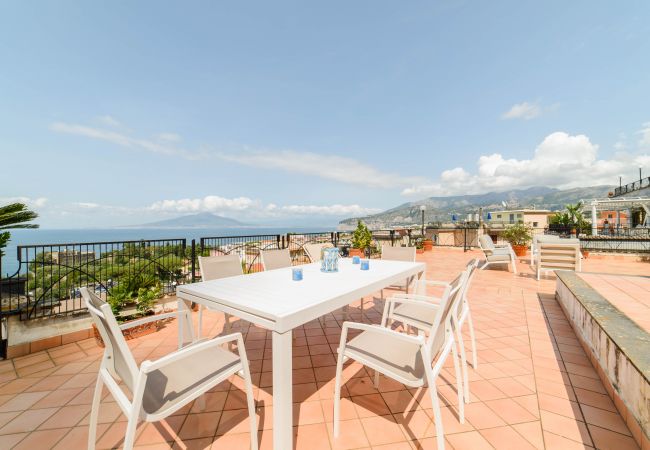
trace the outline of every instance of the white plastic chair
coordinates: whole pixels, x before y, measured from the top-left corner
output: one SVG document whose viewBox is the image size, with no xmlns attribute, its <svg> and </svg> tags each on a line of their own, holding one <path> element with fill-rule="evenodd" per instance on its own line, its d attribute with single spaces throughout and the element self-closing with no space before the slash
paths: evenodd
<svg viewBox="0 0 650 450">
<path fill-rule="evenodd" d="M 416 247 L 411 247 L 393 246 L 383 245 L 381 251 L 381 260 L 389 260 L 411 262 L 416 262 Z M 408 294 L 408 289 L 413 279 L 411 278 L 402 283 L 389 286 L 388 289 L 394 289 L 405 290 Z M 383 291 L 382 289 L 381 297 L 383 298 Z"/>
<path fill-rule="evenodd" d="M 453 324 L 460 351 L 460 356 L 463 372 L 464 396 L 466 403 L 470 402 L 469 382 L 466 352 L 462 332 L 463 326 L 467 322 L 469 330 L 472 353 L 472 366 L 476 371 L 478 364 L 475 333 L 467 294 L 478 265 L 479 259 L 472 259 L 466 266 L 467 276 L 462 291 L 462 296 L 457 308 L 453 312 Z M 425 331 L 430 328 L 435 318 L 434 313 L 425 307 L 415 304 L 406 304 L 395 307 L 392 311 L 385 311 L 386 319 L 397 320 L 407 325 Z M 440 299 L 433 296 L 414 294 L 404 294 L 400 293 L 395 296 L 401 298 L 409 298 L 428 302 L 439 303 Z M 421 280 L 417 283 L 435 286 L 449 287 L 451 283 Z M 418 293 L 427 291 L 418 289 Z"/>
<path fill-rule="evenodd" d="M 146 360 L 138 367 L 122 334 L 122 330 L 160 319 L 176 316 L 176 312 L 152 316 L 119 326 L 109 305 L 84 287 L 79 290 L 106 346 L 100 366 L 92 402 L 88 438 L 88 450 L 94 450 L 99 409 L 104 384 L 108 389 L 128 420 L 124 441 L 124 449 L 129 450 L 133 448 L 138 421 L 155 422 L 166 418 L 234 374 L 240 374 L 245 381 L 250 422 L 251 444 L 252 450 L 258 449 L 254 399 L 248 363 L 242 335 L 238 333 L 198 342 L 153 361 Z M 222 348 L 222 343 L 236 341 L 239 355 Z M 130 397 L 119 384 L 120 379 L 131 394 Z"/>
<path fill-rule="evenodd" d="M 205 257 L 199 256 L 198 259 L 201 276 L 202 281 L 207 281 L 236 276 L 243 275 L 243 270 L 242 263 L 238 254 L 231 254 L 229 255 L 222 255 Z M 204 306 L 199 303 L 198 316 L 197 336 L 200 340 L 202 333 L 202 319 Z M 225 312 L 225 322 L 224 329 L 226 334 L 230 333 L 231 327 L 230 319 L 231 315 Z"/>
<path fill-rule="evenodd" d="M 495 245 L 490 236 L 484 234 L 479 237 L 479 246 L 485 255 L 486 261 L 479 269 L 483 270 L 490 265 L 497 264 L 511 264 L 513 269 L 513 273 L 517 275 L 516 262 L 516 257 L 512 248 L 509 244 Z"/>
<path fill-rule="evenodd" d="M 387 300 L 386 305 L 397 304 L 416 304 L 435 312 L 434 324 L 429 328 L 428 338 L 421 334 L 415 336 L 393 330 L 384 326 L 347 322 L 343 323 L 336 373 L 334 400 L 334 437 L 339 437 L 340 401 L 341 378 L 343 362 L 349 358 L 353 359 L 370 368 L 410 387 L 428 387 L 431 397 L 435 423 L 438 449 L 444 449 L 444 431 L 436 385 L 436 381 L 449 354 L 453 353 L 457 381 L 458 405 L 460 422 L 464 424 L 464 406 L 462 382 L 452 323 L 453 311 L 461 300 L 463 287 L 467 274 L 464 270 L 445 291 L 438 304 L 410 299 L 393 297 Z M 348 342 L 347 337 L 349 328 L 363 331 Z"/>
<path fill-rule="evenodd" d="M 306 254 L 309 258 L 312 263 L 321 261 L 322 257 L 321 258 L 321 253 L 322 249 L 332 247 L 332 245 L 328 243 L 312 243 L 308 244 L 304 244 L 303 249 Z"/>
<path fill-rule="evenodd" d="M 292 265 L 289 249 L 276 249 L 272 250 L 260 250 L 260 256 L 262 265 L 265 271 L 289 267 Z"/>
<path fill-rule="evenodd" d="M 542 272 L 553 272 L 557 270 L 581 271 L 581 265 L 582 255 L 580 251 L 580 241 L 577 239 L 564 239 L 554 242 L 542 242 L 538 244 L 538 250 L 536 260 L 536 272 L 537 280 L 540 280 Z"/>
</svg>

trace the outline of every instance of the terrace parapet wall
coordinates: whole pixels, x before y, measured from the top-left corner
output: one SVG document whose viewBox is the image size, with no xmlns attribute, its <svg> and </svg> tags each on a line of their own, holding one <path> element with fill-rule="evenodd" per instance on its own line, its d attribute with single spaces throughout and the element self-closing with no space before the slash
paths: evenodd
<svg viewBox="0 0 650 450">
<path fill-rule="evenodd" d="M 640 448 L 649 448 L 650 438 L 650 334 L 618 309 L 574 272 L 557 271 L 556 296 L 575 332 L 621 415 L 625 420 Z"/>
</svg>

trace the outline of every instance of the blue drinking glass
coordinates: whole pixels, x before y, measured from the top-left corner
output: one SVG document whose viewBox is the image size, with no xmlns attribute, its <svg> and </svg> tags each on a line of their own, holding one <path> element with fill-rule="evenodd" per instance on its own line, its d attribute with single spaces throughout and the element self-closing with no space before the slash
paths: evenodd
<svg viewBox="0 0 650 450">
<path fill-rule="evenodd" d="M 299 281 L 303 280 L 303 269 L 301 268 L 292 268 L 292 280 L 295 281 Z"/>
<path fill-rule="evenodd" d="M 358 256 L 353 256 L 352 260 L 352 264 L 360 264 L 360 257 Z"/>
<path fill-rule="evenodd" d="M 360 269 L 363 270 L 369 270 L 369 259 L 363 259 L 365 260 L 361 260 L 360 265 Z"/>
</svg>

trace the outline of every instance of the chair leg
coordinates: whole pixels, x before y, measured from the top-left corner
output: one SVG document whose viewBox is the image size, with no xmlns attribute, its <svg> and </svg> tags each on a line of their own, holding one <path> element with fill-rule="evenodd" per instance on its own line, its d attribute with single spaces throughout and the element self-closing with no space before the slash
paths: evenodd
<svg viewBox="0 0 650 450">
<path fill-rule="evenodd" d="M 513 268 L 513 272 L 516 276 L 517 272 L 516 263 L 516 257 L 512 256 L 514 257 L 511 257 L 511 260 Z"/>
<path fill-rule="evenodd" d="M 92 402 L 90 419 L 89 423 L 88 440 L 88 450 L 94 450 L 96 441 L 96 433 L 99 409 L 102 394 L 103 390 L 103 382 L 100 375 L 98 374 L 94 393 Z"/>
<path fill-rule="evenodd" d="M 475 334 L 473 323 L 470 311 L 468 309 L 467 318 L 471 340 L 472 352 L 472 365 L 474 370 L 477 370 L 478 363 L 477 354 Z"/>
<path fill-rule="evenodd" d="M 461 371 L 459 363 L 460 363 L 459 358 L 457 347 L 457 343 L 455 341 L 452 345 L 452 355 L 454 362 L 455 374 L 457 381 L 458 405 L 458 410 L 461 424 L 465 423 L 464 414 L 464 410 L 463 387 Z"/>
<path fill-rule="evenodd" d="M 335 379 L 334 406 L 333 417 L 333 427 L 334 437 L 337 438 L 340 432 L 340 394 L 341 386 L 342 368 L 344 357 L 344 352 L 342 347 L 339 351 L 340 352 L 338 358 Z"/>
<path fill-rule="evenodd" d="M 255 409 L 255 405 L 250 372 L 246 362 L 244 369 L 245 379 L 245 383 L 249 416 L 250 426 L 250 430 L 251 450 L 258 450 L 258 444 L 257 425 Z"/>
<path fill-rule="evenodd" d="M 198 312 L 198 316 L 197 335 L 197 339 L 201 339 L 202 333 L 202 326 L 203 308 L 204 308 L 202 304 L 199 304 Z"/>
<path fill-rule="evenodd" d="M 134 412 L 132 416 L 130 417 L 128 422 L 127 427 L 125 434 L 124 445 L 123 450 L 132 450 L 134 445 L 135 436 L 138 420 L 137 413 Z"/>
<path fill-rule="evenodd" d="M 375 389 L 379 389 L 380 378 L 380 374 L 379 371 L 375 370 L 374 373 L 374 382 L 373 382 Z"/>
<path fill-rule="evenodd" d="M 445 446 L 444 441 L 444 428 L 442 420 L 439 400 L 435 382 L 430 368 L 427 368 L 426 370 L 428 388 L 430 393 L 435 424 L 437 445 L 438 450 L 444 450 Z"/>
<path fill-rule="evenodd" d="M 469 403 L 469 397 L 468 371 L 467 362 L 465 348 L 462 333 L 462 323 L 456 329 L 457 338 L 460 349 L 460 362 L 462 371 L 463 383 L 463 395 L 465 403 Z"/>
</svg>

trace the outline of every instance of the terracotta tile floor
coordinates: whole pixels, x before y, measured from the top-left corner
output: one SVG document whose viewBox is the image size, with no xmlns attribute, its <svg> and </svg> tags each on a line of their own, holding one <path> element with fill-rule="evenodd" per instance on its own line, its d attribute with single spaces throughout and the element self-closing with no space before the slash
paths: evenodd
<svg viewBox="0 0 650 450">
<path fill-rule="evenodd" d="M 479 367 L 470 371 L 471 403 L 466 406 L 467 421 L 462 425 L 457 421 L 453 370 L 445 369 L 439 383 L 447 448 L 453 449 L 638 448 L 603 387 L 553 295 L 555 283 L 554 275 L 537 282 L 525 259 L 519 262 L 519 276 L 499 269 L 479 271 L 469 292 L 477 335 Z M 335 352 L 339 337 L 342 311 L 334 312 L 295 331 L 294 355 L 295 446 L 299 449 L 436 449 L 430 398 L 425 391 L 409 389 L 383 377 L 378 391 L 372 386 L 371 373 L 358 364 L 349 364 L 344 371 L 341 438 L 332 437 L 332 405 Z M 0 362 L 0 448 L 65 449 L 85 448 L 89 408 L 101 350 L 90 339 L 13 360 Z M 140 448 L 248 449 L 249 436 L 240 379 L 235 378 L 214 388 L 206 397 L 204 410 L 192 404 L 163 422 L 140 425 L 136 444 Z M 239 321 L 237 327 L 246 333 L 246 344 L 253 374 L 258 411 L 261 449 L 272 449 L 271 340 L 268 332 Z M 434 252 L 418 257 L 427 262 L 428 279 L 451 280 L 470 257 L 478 257 L 481 253 L 435 247 Z M 126 421 L 113 399 L 106 395 L 102 402 L 97 448 L 115 448 L 121 445 Z M 159 332 L 129 342 L 137 360 L 156 358 L 175 350 L 177 326 L 175 322 Z M 585 271 L 637 274 L 647 270 L 647 266 L 630 258 L 612 262 L 591 257 L 584 262 Z M 223 317 L 208 312 L 205 329 L 214 335 L 222 331 Z M 369 298 L 365 301 L 368 320 L 380 320 L 380 301 Z M 351 309 L 353 319 L 359 319 L 359 309 Z"/>
</svg>

